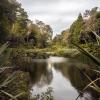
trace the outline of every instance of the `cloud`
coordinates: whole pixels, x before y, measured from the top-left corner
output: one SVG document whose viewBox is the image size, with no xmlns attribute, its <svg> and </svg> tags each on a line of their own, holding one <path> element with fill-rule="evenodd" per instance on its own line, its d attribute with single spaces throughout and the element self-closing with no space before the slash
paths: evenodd
<svg viewBox="0 0 100 100">
<path fill-rule="evenodd" d="M 68 28 L 71 24 L 77 17 L 80 12 L 84 13 L 83 12 L 87 9 L 90 9 L 96 6 L 99 7 L 100 7 L 100 0 L 17 0 L 22 3 L 22 7 L 27 11 L 30 19 L 32 20 L 36 19 L 44 21 L 46 23 L 51 25 L 53 29 L 55 34 L 58 33 L 59 33 L 64 29 Z"/>
</svg>

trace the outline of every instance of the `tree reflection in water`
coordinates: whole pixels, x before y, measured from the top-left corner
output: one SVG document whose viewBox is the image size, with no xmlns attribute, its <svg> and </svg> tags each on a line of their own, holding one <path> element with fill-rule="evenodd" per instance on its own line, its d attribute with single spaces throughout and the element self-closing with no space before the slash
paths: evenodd
<svg viewBox="0 0 100 100">
<path fill-rule="evenodd" d="M 91 79 L 95 80 L 97 77 L 98 77 L 96 73 L 94 73 L 89 70 L 85 70 L 84 68 L 80 70 L 78 69 L 79 65 L 79 64 L 76 64 L 72 62 L 71 64 L 65 63 L 64 65 L 63 63 L 59 64 L 56 63 L 55 66 L 56 69 L 60 71 L 63 75 L 64 77 L 68 78 L 74 88 L 77 90 L 81 97 L 84 97 L 84 100 L 98 100 L 96 99 L 100 97 L 100 94 L 92 89 L 93 88 L 89 88 L 89 86 L 82 94 L 82 91 L 84 88 L 85 87 L 90 83 L 89 79 L 82 73 L 85 72 L 91 77 Z M 80 65 L 82 68 L 83 64 L 80 64 Z M 95 75 L 95 79 L 94 77 Z"/>
<path fill-rule="evenodd" d="M 44 85 L 52 83 L 51 82 L 53 77 L 52 70 L 50 67 L 51 66 L 47 64 L 49 63 L 43 62 L 34 62 L 29 68 L 30 75 L 31 77 L 31 81 L 34 86 L 35 84 L 39 87 L 43 87 Z"/>
<path fill-rule="evenodd" d="M 65 62 L 65 58 L 63 62 L 54 62 L 52 57 L 52 61 L 51 62 L 47 60 L 42 61 L 38 62 L 40 61 L 34 61 L 30 64 L 28 64 L 28 69 L 26 69 L 30 72 L 31 80 L 31 84 L 32 90 L 33 88 L 32 94 L 36 94 L 36 98 L 38 94 L 39 95 L 44 96 L 40 94 L 50 93 L 48 92 L 47 91 L 48 87 L 52 87 L 54 91 L 53 92 L 53 97 L 55 93 L 56 92 L 57 92 L 56 94 L 58 94 L 55 96 L 59 96 L 60 96 L 57 91 L 55 91 L 55 85 L 52 83 L 57 82 L 54 84 L 59 85 L 59 83 L 67 82 L 68 81 L 70 85 L 71 88 L 71 86 L 75 88 L 80 95 L 81 93 L 81 95 L 80 99 L 77 100 L 95 100 L 100 96 L 97 92 L 90 88 L 87 88 L 82 94 L 81 92 L 88 83 L 90 83 L 90 82 L 77 67 L 80 66 L 84 66 L 85 65 L 80 64 L 76 64 L 72 62 L 71 61 L 71 65 L 67 59 Z M 95 76 L 96 76 L 95 73 L 88 71 L 90 70 L 85 70 L 85 68 L 83 67 L 82 70 L 83 71 L 89 74 L 89 75 L 92 79 L 94 75 Z M 73 100 L 76 98 L 72 99 L 71 94 L 69 95 L 70 97 L 65 97 L 64 100 L 66 100 L 68 98 L 71 100 Z M 65 90 L 62 91 L 64 91 L 69 88 L 67 87 L 68 83 L 63 83 L 67 85 L 66 86 Z M 58 90 L 60 90 L 60 86 L 57 86 Z M 73 92 L 72 90 L 72 94 L 76 94 Z M 56 98 L 56 97 L 54 98 L 57 100 L 59 99 L 57 99 Z M 56 75 L 53 74 L 57 73 L 56 74 Z M 93 78 L 95 79 L 97 77 Z M 53 80 L 56 79 L 56 81 Z M 78 96 L 77 94 L 76 97 Z M 50 100 L 52 100 L 51 98 Z M 56 57 L 55 58 L 56 60 Z M 60 79 L 61 78 L 63 79 Z M 61 80 L 63 81 L 60 81 Z M 51 93 L 50 94 L 51 96 Z"/>
</svg>

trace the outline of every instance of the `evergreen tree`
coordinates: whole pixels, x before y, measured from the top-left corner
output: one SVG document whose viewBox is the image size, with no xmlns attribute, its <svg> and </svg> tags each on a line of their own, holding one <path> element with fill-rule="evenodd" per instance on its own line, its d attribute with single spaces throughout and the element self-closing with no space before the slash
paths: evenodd
<svg viewBox="0 0 100 100">
<path fill-rule="evenodd" d="M 82 30 L 84 23 L 83 18 L 81 14 L 80 13 L 76 21 L 71 25 L 70 30 L 71 36 L 71 40 L 69 41 L 73 42 L 77 42 L 76 43 L 79 41 L 79 37 L 80 33 Z"/>
</svg>

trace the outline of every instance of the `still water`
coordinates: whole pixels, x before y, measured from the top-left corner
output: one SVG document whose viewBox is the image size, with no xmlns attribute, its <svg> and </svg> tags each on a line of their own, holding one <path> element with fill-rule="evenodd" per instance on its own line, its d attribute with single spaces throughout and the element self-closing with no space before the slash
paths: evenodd
<svg viewBox="0 0 100 100">
<path fill-rule="evenodd" d="M 33 67 L 32 65 L 30 71 L 32 79 L 31 88 L 32 86 L 31 90 L 32 96 L 33 96 L 44 93 L 46 92 L 48 88 L 52 89 L 52 94 L 53 100 L 75 100 L 78 96 L 81 90 L 88 84 L 88 80 L 79 72 L 75 66 L 69 66 L 69 59 L 68 59 L 61 57 L 51 57 L 47 59 L 33 59 Z M 84 94 L 83 92 L 78 100 L 97 100 L 95 99 L 97 95 L 90 89 L 89 89 L 85 91 L 84 90 Z M 39 100 L 41 99 L 36 99 Z"/>
</svg>

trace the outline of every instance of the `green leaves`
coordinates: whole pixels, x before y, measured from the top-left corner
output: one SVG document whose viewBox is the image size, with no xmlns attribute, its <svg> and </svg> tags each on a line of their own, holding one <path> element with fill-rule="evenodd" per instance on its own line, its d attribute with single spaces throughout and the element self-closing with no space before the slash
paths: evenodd
<svg viewBox="0 0 100 100">
<path fill-rule="evenodd" d="M 0 51 L 0 56 L 4 51 L 9 45 L 9 43 L 7 42 L 1 46 Z"/>
<path fill-rule="evenodd" d="M 70 29 L 71 37 L 71 41 L 76 42 L 76 43 L 80 41 L 79 40 L 80 33 L 82 30 L 84 23 L 83 18 L 81 14 L 80 13 L 76 21 L 71 25 Z"/>
<path fill-rule="evenodd" d="M 74 43 L 73 43 L 78 49 L 78 50 L 87 56 L 96 64 L 100 66 L 100 59 L 99 59 L 84 49 L 78 45 Z"/>
<path fill-rule="evenodd" d="M 17 33 L 17 36 L 22 36 L 24 32 L 24 35 L 27 29 L 27 21 L 28 17 L 27 14 L 21 6 L 21 4 L 20 4 L 15 0 L 1 0 L 0 3 L 0 42 L 3 42 L 4 44 L 4 40 L 5 42 L 8 38 L 9 37 L 13 34 L 12 33 L 16 36 Z M 14 25 L 15 23 L 15 28 L 13 27 Z"/>
<path fill-rule="evenodd" d="M 5 63 L 8 59 L 10 55 L 11 51 L 10 49 L 6 50 L 9 45 L 9 42 L 7 42 L 1 46 L 0 51 L 0 67 L 4 65 L 2 64 L 6 64 Z M 7 52 L 4 52 L 5 51 Z"/>
<path fill-rule="evenodd" d="M 82 17 L 82 16 L 80 13 L 76 21 L 74 21 L 70 28 L 70 32 L 71 34 L 70 39 L 71 37 L 70 41 L 71 42 L 69 43 L 74 42 L 78 44 L 81 44 L 79 43 L 84 44 L 89 43 L 98 42 L 99 45 L 100 43 L 97 41 L 100 40 L 100 36 L 99 38 L 100 32 L 100 17 L 99 19 L 100 15 L 100 11 L 98 11 L 98 7 L 94 7 L 94 8 L 90 10 L 85 10 L 87 11 L 85 15 Z"/>
<path fill-rule="evenodd" d="M 34 46 L 41 48 L 44 48 L 50 44 L 52 40 L 52 36 L 53 32 L 51 27 L 48 25 L 47 25 L 41 21 L 38 21 L 37 19 L 36 23 L 34 23 L 30 21 L 28 27 L 28 32 L 27 37 L 30 39 L 28 41 L 30 42 L 32 38 L 34 40 L 34 44 L 33 42 Z"/>
<path fill-rule="evenodd" d="M 85 72 L 81 72 L 85 75 L 84 76 L 88 77 L 87 78 L 90 82 L 91 83 L 87 84 L 81 92 L 83 93 L 88 87 L 91 88 L 99 93 L 100 93 L 100 87 L 95 83 L 100 80 L 100 77 L 95 79 L 96 80 L 92 80 Z M 88 57 L 96 64 L 99 66 L 99 70 L 100 68 L 100 59 L 99 59 L 90 53 L 80 46 L 74 43 L 73 43 L 78 49 L 80 52 L 84 54 Z M 95 72 L 99 74 L 100 74 L 100 71 L 98 70 L 90 69 L 90 70 Z M 76 99 L 77 100 L 78 100 L 79 96 L 80 97 L 80 93 L 79 95 Z M 96 35 L 98 34 L 93 33 Z"/>
<path fill-rule="evenodd" d="M 14 76 L 16 72 L 15 72 L 9 76 L 1 83 L 0 84 L 0 95 L 1 93 L 9 97 L 10 99 L 11 100 L 19 100 L 17 98 L 24 94 L 26 93 L 24 92 L 22 92 L 14 96 L 13 95 L 9 93 L 2 89 L 5 88 L 6 88 L 8 84 L 9 84 L 16 78 Z M 9 42 L 7 42 L 1 46 L 0 51 L 0 55 L 2 55 L 5 50 L 6 50 L 9 45 Z M 0 58 L 1 61 L 0 66 L 9 58 L 10 54 L 9 49 L 7 52 L 9 53 L 5 55 L 7 56 L 0 56 L 2 57 L 4 58 Z M 4 68 L 0 68 L 0 74 L 5 70 L 13 67 L 2 67 Z M 8 54 L 9 54 L 9 55 L 8 56 Z"/>
</svg>

